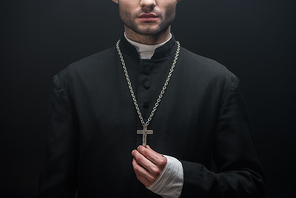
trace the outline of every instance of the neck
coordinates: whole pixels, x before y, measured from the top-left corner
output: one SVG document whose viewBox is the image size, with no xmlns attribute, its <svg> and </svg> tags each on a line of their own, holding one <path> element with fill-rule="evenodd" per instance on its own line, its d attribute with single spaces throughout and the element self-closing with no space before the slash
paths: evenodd
<svg viewBox="0 0 296 198">
<path fill-rule="evenodd" d="M 125 33 L 124 34 L 124 35 L 127 41 L 131 43 L 136 49 L 139 54 L 141 60 L 142 59 L 151 59 L 154 53 L 157 48 L 162 46 L 166 44 L 172 37 L 171 33 L 170 36 L 170 38 L 164 42 L 161 43 L 156 45 L 151 45 L 143 44 L 133 41 L 128 38 L 127 37 Z"/>
<path fill-rule="evenodd" d="M 126 26 L 125 27 L 125 34 L 127 38 L 131 40 L 142 44 L 151 45 L 157 45 L 166 41 L 170 38 L 171 34 L 170 33 L 170 28 L 171 30 L 170 26 L 167 30 L 156 35 L 145 35 L 139 34 L 135 32 Z"/>
</svg>

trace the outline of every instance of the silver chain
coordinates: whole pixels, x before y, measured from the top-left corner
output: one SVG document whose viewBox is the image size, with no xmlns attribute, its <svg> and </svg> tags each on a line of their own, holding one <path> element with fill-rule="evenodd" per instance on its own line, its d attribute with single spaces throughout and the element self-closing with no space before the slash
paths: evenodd
<svg viewBox="0 0 296 198">
<path fill-rule="evenodd" d="M 143 118 L 139 107 L 134 93 L 130 79 L 128 73 L 123 56 L 119 47 L 120 40 L 118 40 L 117 44 L 116 42 L 116 47 L 123 67 L 126 79 L 131 95 L 132 99 L 139 117 L 143 127 L 146 126 L 148 126 L 158 107 L 164 94 L 169 82 L 175 67 L 179 56 L 180 48 L 180 44 L 177 40 L 176 42 L 178 46 L 176 52 L 174 60 L 167 78 L 162 89 L 158 98 L 152 111 L 151 112 L 146 124 Z"/>
</svg>

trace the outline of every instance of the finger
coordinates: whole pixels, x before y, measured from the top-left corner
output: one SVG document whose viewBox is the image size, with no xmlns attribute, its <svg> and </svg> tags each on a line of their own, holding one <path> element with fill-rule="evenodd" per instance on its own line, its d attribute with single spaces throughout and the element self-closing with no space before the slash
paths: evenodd
<svg viewBox="0 0 296 198">
<path fill-rule="evenodd" d="M 134 158 L 132 163 L 133 163 L 134 170 L 137 178 L 144 186 L 145 184 L 145 187 L 148 187 L 152 184 L 151 181 L 150 181 L 145 177 L 140 174 L 139 175 L 139 170 L 137 170 L 137 165 L 138 165 L 136 161 L 135 160 Z"/>
<path fill-rule="evenodd" d="M 157 166 L 148 159 L 136 150 L 135 149 L 132 153 L 133 156 L 137 163 L 139 164 L 148 171 L 148 172 L 153 173 L 157 167 L 155 167 Z"/>
<path fill-rule="evenodd" d="M 148 183 L 151 184 L 154 182 L 156 178 L 155 178 L 144 168 L 139 164 L 137 162 L 134 158 L 132 162 L 132 163 L 134 170 L 135 174 L 136 174 L 138 179 L 146 186 Z M 144 178 L 146 179 L 143 179 Z"/>
<path fill-rule="evenodd" d="M 137 149 L 138 152 L 140 153 L 152 162 L 163 170 L 163 169 L 165 166 L 167 162 L 167 159 L 162 155 L 158 153 L 153 150 L 147 145 L 146 148 L 142 146 L 139 146 Z"/>
<path fill-rule="evenodd" d="M 136 174 L 138 180 L 147 188 L 153 184 L 146 179 L 147 178 L 140 176 L 142 175 Z"/>
<path fill-rule="evenodd" d="M 157 164 L 157 161 L 160 156 L 160 154 L 159 154 L 153 150 L 147 145 L 148 146 L 144 147 L 140 145 L 139 147 L 138 145 L 137 151 L 141 153 L 141 154 L 147 158 L 155 164 Z"/>
</svg>

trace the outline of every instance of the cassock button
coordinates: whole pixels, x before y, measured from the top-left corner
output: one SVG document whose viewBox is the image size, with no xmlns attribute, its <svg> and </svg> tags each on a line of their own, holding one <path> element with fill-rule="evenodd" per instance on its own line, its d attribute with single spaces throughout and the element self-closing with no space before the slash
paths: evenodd
<svg viewBox="0 0 296 198">
<path fill-rule="evenodd" d="M 144 102 L 144 106 L 146 109 L 149 105 L 149 102 L 147 101 Z"/>
<path fill-rule="evenodd" d="M 148 67 L 144 69 L 144 72 L 147 76 L 149 74 L 151 70 L 150 71 L 150 67 L 149 69 Z"/>
<path fill-rule="evenodd" d="M 144 86 L 147 90 L 150 86 L 150 82 L 146 81 L 144 84 Z"/>
</svg>

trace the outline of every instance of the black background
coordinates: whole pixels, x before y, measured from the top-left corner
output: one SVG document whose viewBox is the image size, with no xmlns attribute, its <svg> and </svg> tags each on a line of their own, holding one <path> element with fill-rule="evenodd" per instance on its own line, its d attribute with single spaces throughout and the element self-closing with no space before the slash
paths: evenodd
<svg viewBox="0 0 296 198">
<path fill-rule="evenodd" d="M 1 88 L 0 163 L 0 197 L 36 197 L 37 193 L 38 179 L 46 131 L 46 119 L 51 87 L 52 77 L 70 63 L 97 52 L 115 45 L 115 42 L 123 35 L 123 26 L 118 15 L 118 7 L 110 0 L 9 0 L 0 2 L 1 37 L 0 82 Z M 294 197 L 296 192 L 295 164 L 296 100 L 295 88 L 296 82 L 296 24 L 296 0 L 230 0 L 226 1 L 216 0 L 183 0 L 178 6 L 176 20 L 173 25 L 173 33 L 182 46 L 196 53 L 216 60 L 226 66 L 241 79 L 244 93 L 255 131 L 255 142 L 259 157 L 266 175 L 267 197 Z"/>
</svg>

